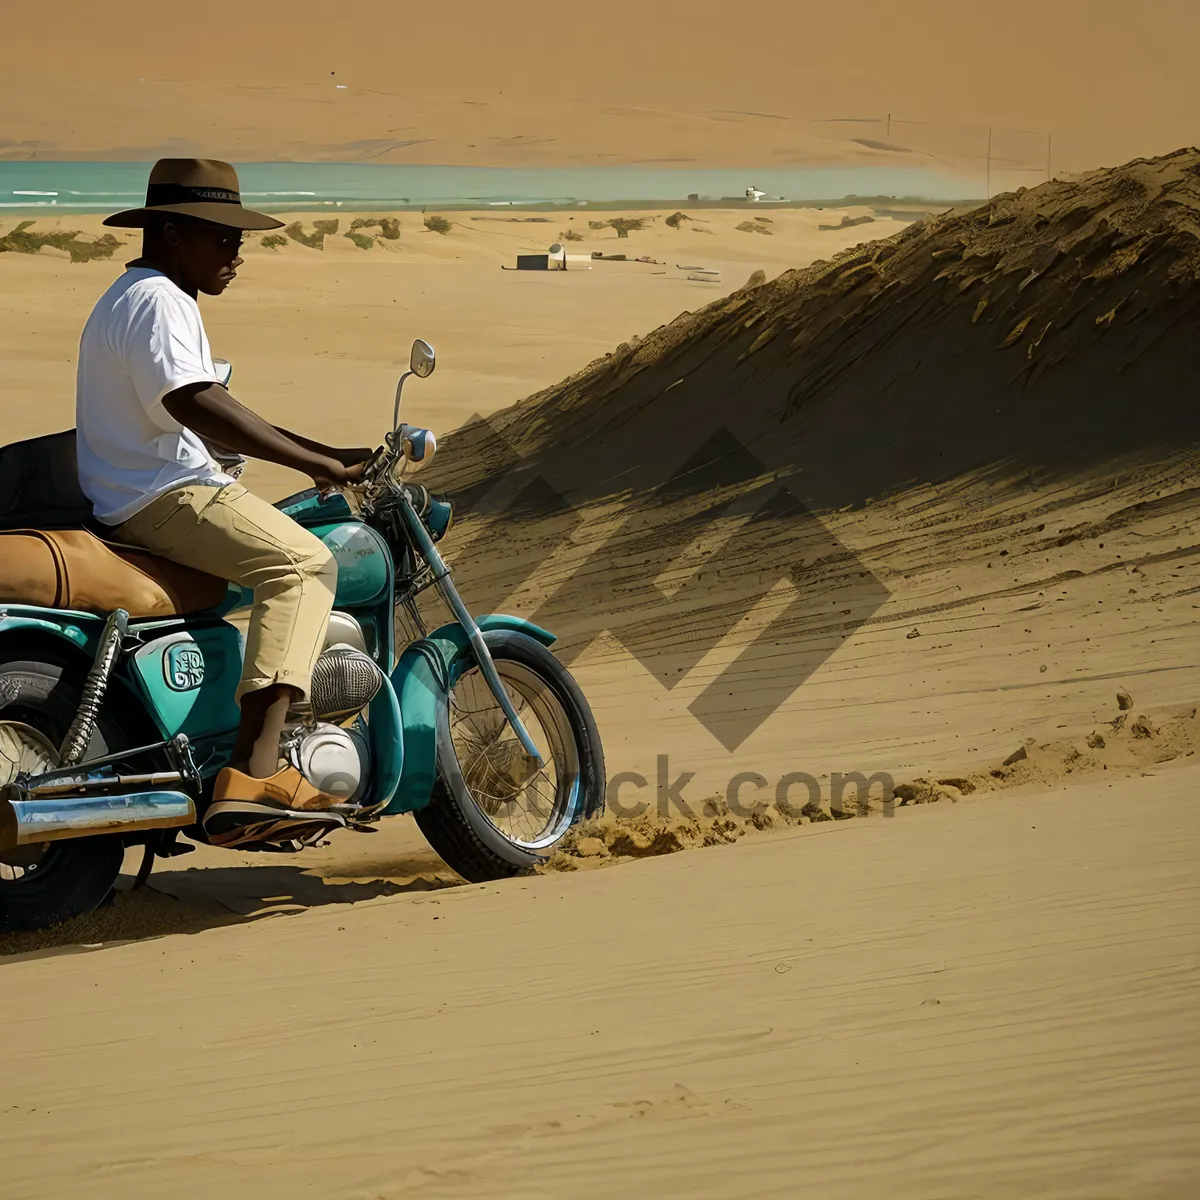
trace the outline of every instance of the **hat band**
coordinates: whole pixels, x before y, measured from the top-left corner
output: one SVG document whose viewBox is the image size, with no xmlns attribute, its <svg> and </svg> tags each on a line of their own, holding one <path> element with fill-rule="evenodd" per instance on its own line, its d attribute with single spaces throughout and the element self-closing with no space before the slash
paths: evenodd
<svg viewBox="0 0 1200 1200">
<path fill-rule="evenodd" d="M 151 208 L 188 203 L 202 202 L 240 204 L 240 193 L 229 189 L 218 187 L 197 187 L 171 183 L 173 184 L 150 184 L 147 189 L 146 200 L 146 207 Z"/>
</svg>

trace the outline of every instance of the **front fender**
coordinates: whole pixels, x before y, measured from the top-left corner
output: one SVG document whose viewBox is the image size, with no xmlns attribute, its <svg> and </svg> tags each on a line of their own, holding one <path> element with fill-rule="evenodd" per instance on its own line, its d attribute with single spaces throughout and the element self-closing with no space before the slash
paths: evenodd
<svg viewBox="0 0 1200 1200">
<path fill-rule="evenodd" d="M 437 773 L 437 753 L 436 738 L 438 713 L 446 704 L 449 691 L 467 661 L 471 661 L 469 640 L 465 629 L 456 621 L 440 627 L 407 647 L 390 678 L 399 701 L 403 730 L 403 766 L 400 782 L 384 813 L 393 814 L 415 810 L 429 803 Z M 482 632 L 502 631 L 521 632 L 549 647 L 556 641 L 555 635 L 521 618 L 493 613 L 476 619 Z"/>
</svg>

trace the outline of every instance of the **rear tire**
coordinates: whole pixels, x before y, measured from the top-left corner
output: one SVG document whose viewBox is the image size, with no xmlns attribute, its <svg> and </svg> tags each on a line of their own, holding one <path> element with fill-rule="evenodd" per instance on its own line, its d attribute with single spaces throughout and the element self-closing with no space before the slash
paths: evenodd
<svg viewBox="0 0 1200 1200">
<path fill-rule="evenodd" d="M 125 850 L 121 839 L 112 835 L 47 843 L 40 850 L 27 846 L 0 856 L 0 933 L 43 929 L 96 909 L 109 897 L 120 871 Z M 18 660 L 0 661 L 0 723 L 16 722 L 33 729 L 53 747 L 58 747 L 73 719 L 88 665 L 65 656 L 52 662 L 48 653 L 45 661 Z M 100 720 L 89 746 L 86 757 L 100 756 L 127 744 L 111 721 Z M 0 763 L 0 770 L 12 770 L 7 761 Z"/>
<path fill-rule="evenodd" d="M 489 631 L 483 636 L 499 672 L 513 694 L 512 680 L 542 689 L 541 701 L 545 711 L 561 713 L 564 724 L 554 758 L 570 765 L 566 781 L 558 780 L 546 828 L 526 841 L 505 832 L 493 819 L 496 807 L 478 799 L 466 777 L 453 736 L 450 701 L 438 714 L 438 776 L 430 803 L 414 813 L 419 828 L 439 856 L 468 882 L 488 882 L 524 873 L 545 860 L 572 826 L 602 811 L 605 794 L 605 773 L 602 744 L 590 707 L 575 680 L 548 648 L 526 634 L 508 631 Z M 461 688 L 464 674 L 481 675 L 469 652 L 453 683 Z M 506 737 L 513 742 L 516 736 L 504 725 Z M 497 717 L 500 708 L 489 695 Z"/>
</svg>

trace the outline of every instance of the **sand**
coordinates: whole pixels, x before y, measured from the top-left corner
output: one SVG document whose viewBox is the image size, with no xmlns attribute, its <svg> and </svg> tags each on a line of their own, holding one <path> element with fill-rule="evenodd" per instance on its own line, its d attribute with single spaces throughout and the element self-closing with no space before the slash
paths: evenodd
<svg viewBox="0 0 1200 1200">
<path fill-rule="evenodd" d="M 970 177 L 973 197 L 985 195 L 988 127 L 993 127 L 994 191 L 1042 181 L 1049 154 L 1054 172 L 1084 170 L 1196 143 L 1200 107 L 1192 79 L 1192 49 L 1200 37 L 1200 10 L 1180 0 L 1156 0 L 1134 7 L 1112 1 L 1009 0 L 1002 9 L 948 7 L 940 0 L 860 0 L 852 7 L 762 0 L 749 10 L 712 0 L 650 5 L 622 0 L 591 10 L 566 8 L 559 0 L 516 0 L 503 6 L 472 0 L 409 11 L 338 12 L 312 0 L 294 0 L 279 11 L 250 12 L 231 0 L 209 0 L 201 21 L 141 0 L 99 14 L 88 0 L 66 0 L 49 15 L 26 3 L 6 14 L 0 108 L 6 118 L 0 150 L 5 157 L 153 159 L 162 153 L 205 154 L 237 161 L 313 159 L 497 165 L 653 164 L 762 167 L 824 163 L 937 166 Z"/>
<path fill-rule="evenodd" d="M 1200 1166 L 1196 957 L 1200 942 L 1200 818 L 1190 798 L 1200 778 L 1193 767 L 1127 782 L 925 808 L 603 871 L 318 907 L 298 916 L 4 967 L 5 1196 L 129 1197 L 304 1194 L 355 1198 L 584 1195 L 909 1197 L 1182 1198 L 1193 1195 Z"/>
<path fill-rule="evenodd" d="M 621 801 L 649 801 L 650 814 L 584 828 L 539 877 L 466 887 L 430 853 L 408 818 L 293 860 L 197 850 L 72 927 L 2 943 L 5 1195 L 253 1195 L 608 1196 L 1190 1197 L 1200 1176 L 1195 977 L 1200 945 L 1196 750 L 1200 743 L 1196 421 L 1177 383 L 1196 369 L 1193 162 L 1182 157 L 1023 197 L 919 229 L 879 225 L 820 232 L 859 211 L 773 214 L 772 237 L 738 232 L 744 214 L 711 214 L 716 234 L 656 229 L 602 246 L 673 264 L 609 263 L 560 276 L 499 271 L 556 226 L 463 223 L 444 239 L 406 227 L 396 248 L 253 249 L 234 290 L 204 310 L 216 351 L 236 360 L 235 390 L 277 421 L 350 442 L 374 436 L 411 335 L 427 335 L 440 352 L 438 373 L 409 394 L 409 417 L 448 431 L 479 412 L 490 419 L 447 439 L 427 478 L 457 495 L 463 516 L 446 545 L 468 603 L 545 619 L 594 706 Z M 74 340 L 88 305 L 118 265 L 0 255 L 0 342 L 12 439 L 69 424 Z M 896 805 L 849 791 L 837 811 L 834 773 L 887 773 L 899 787 Z M 819 792 L 809 809 L 779 809 L 777 783 L 803 771 Z M 780 481 L 802 504 L 750 520 Z M 724 428 L 744 449 L 683 462 Z M 301 484 L 284 472 L 257 471 L 255 485 L 274 496 Z M 721 285 L 690 282 L 674 263 L 719 266 Z"/>
</svg>

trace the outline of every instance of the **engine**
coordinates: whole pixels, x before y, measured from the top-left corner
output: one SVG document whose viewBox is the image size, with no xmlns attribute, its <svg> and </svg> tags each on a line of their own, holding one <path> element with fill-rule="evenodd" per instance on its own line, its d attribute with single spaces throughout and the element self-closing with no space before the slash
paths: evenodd
<svg viewBox="0 0 1200 1200">
<path fill-rule="evenodd" d="M 295 724 L 286 727 L 281 744 L 281 751 L 286 760 L 302 774 L 307 781 L 319 790 L 345 803 L 356 803 L 364 793 L 370 777 L 370 752 L 365 736 L 358 728 L 344 728 L 319 720 L 311 725 Z"/>
<path fill-rule="evenodd" d="M 375 697 L 384 683 L 382 671 L 371 657 L 353 645 L 340 643 L 326 647 L 313 668 L 308 711 L 312 719 L 296 721 L 286 727 L 281 744 L 283 756 L 313 787 L 346 803 L 355 803 L 364 792 L 370 773 L 370 755 L 367 740 L 358 726 L 344 728 L 334 722 L 347 721 L 363 711 Z"/>
</svg>

